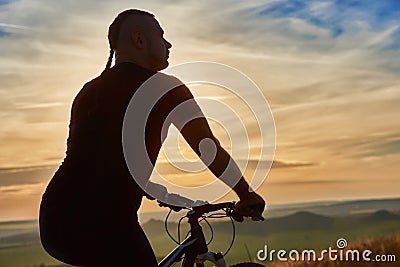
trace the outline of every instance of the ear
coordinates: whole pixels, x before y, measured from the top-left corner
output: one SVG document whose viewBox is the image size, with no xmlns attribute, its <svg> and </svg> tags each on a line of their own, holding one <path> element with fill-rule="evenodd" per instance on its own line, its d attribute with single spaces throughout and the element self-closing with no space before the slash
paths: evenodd
<svg viewBox="0 0 400 267">
<path fill-rule="evenodd" d="M 145 36 L 139 31 L 135 31 L 137 30 L 133 31 L 132 31 L 131 35 L 132 45 L 138 49 L 144 49 L 145 45 Z"/>
</svg>

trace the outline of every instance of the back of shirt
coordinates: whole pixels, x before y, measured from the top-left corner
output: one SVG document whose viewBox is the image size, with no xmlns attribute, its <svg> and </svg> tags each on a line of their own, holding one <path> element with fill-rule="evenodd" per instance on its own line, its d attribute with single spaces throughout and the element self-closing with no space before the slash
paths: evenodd
<svg viewBox="0 0 400 267">
<path fill-rule="evenodd" d="M 140 86 L 155 73 L 132 63 L 121 63 L 116 65 L 85 85 L 77 95 L 72 106 L 69 136 L 67 143 L 67 151 L 65 160 L 50 182 L 43 197 L 55 203 L 66 212 L 69 210 L 74 213 L 91 214 L 100 218 L 122 216 L 136 213 L 141 203 L 143 192 L 132 177 L 125 162 L 122 145 L 122 127 L 126 110 L 131 98 Z M 154 106 L 147 120 L 145 136 L 146 147 L 148 155 L 138 155 L 149 157 L 154 166 L 162 143 L 162 129 L 166 119 L 173 109 L 188 100 L 193 101 L 193 97 L 187 87 L 181 85 L 165 94 Z M 178 118 L 172 118 L 171 123 L 179 124 Z M 200 110 L 197 106 L 193 110 Z"/>
</svg>

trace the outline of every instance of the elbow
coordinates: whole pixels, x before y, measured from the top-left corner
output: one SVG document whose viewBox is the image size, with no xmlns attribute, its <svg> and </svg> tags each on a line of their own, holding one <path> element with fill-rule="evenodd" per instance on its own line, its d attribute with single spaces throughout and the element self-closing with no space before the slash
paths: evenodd
<svg viewBox="0 0 400 267">
<path fill-rule="evenodd" d="M 223 155 L 225 151 L 221 146 L 219 140 L 214 137 L 212 138 L 205 138 L 201 140 L 198 144 L 198 148 L 196 152 L 202 161 L 206 166 L 210 166 L 214 164 L 216 162 L 220 161 L 221 155 Z"/>
</svg>

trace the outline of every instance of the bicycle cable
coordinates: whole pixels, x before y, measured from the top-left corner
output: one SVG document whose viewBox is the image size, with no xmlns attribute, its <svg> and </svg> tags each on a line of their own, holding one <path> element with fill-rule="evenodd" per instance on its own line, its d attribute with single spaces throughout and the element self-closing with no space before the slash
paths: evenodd
<svg viewBox="0 0 400 267">
<path fill-rule="evenodd" d="M 170 232 L 169 233 L 167 222 L 168 224 L 168 219 L 172 211 L 172 210 L 171 208 L 167 215 L 164 221 L 164 226 L 167 233 L 171 240 L 172 240 L 177 244 L 179 245 L 179 242 L 175 240 L 175 239 Z"/>
<path fill-rule="evenodd" d="M 229 217 L 232 225 L 232 239 L 228 248 L 224 254 L 223 252 L 223 256 L 226 256 L 231 249 L 234 243 L 235 238 L 236 234 L 236 229 L 235 227 L 233 218 L 230 216 L 226 214 L 228 214 L 228 210 L 224 210 L 226 209 L 223 210 L 227 213 L 224 214 L 220 213 L 214 213 L 204 217 L 214 219 L 216 219 L 220 218 Z M 211 244 L 211 241 L 210 242 Z"/>
<path fill-rule="evenodd" d="M 206 218 L 215 219 L 229 217 L 232 225 L 232 239 L 229 246 L 227 250 L 222 256 L 226 256 L 233 246 L 236 234 L 236 230 L 232 216 L 228 215 L 229 214 L 229 210 L 228 209 L 224 209 L 225 214 L 221 213 L 212 213 L 208 215 L 207 216 L 203 215 L 201 220 L 198 222 L 205 221 L 209 228 L 210 228 L 211 236 L 210 240 L 206 243 L 208 247 L 211 243 L 214 238 L 214 233 L 213 229 L 211 225 Z M 172 209 L 170 209 L 164 221 L 164 226 L 167 233 L 171 240 L 177 244 L 180 245 L 180 236 L 181 238 L 180 230 L 180 226 L 183 219 L 187 217 L 187 215 L 181 217 L 179 221 L 178 222 L 178 241 L 174 238 L 168 229 L 168 220 L 172 211 Z M 189 230 L 186 235 L 185 239 L 189 236 L 190 232 Z"/>
<path fill-rule="evenodd" d="M 232 217 L 229 216 L 230 219 L 232 224 L 232 232 L 233 230 L 232 238 L 229 248 L 227 250 L 223 255 L 224 256 L 228 254 L 228 253 L 231 249 L 234 243 L 236 232 L 234 222 L 232 218 Z"/>
</svg>

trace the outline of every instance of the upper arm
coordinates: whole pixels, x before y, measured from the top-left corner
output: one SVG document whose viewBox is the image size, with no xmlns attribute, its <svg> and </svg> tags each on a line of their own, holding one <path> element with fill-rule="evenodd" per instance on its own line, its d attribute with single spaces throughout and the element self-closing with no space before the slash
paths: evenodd
<svg viewBox="0 0 400 267">
<path fill-rule="evenodd" d="M 211 130 L 207 120 L 204 115 L 197 103 L 194 99 L 192 94 L 186 86 L 180 86 L 179 90 L 177 90 L 175 95 L 178 102 L 176 106 L 172 112 L 174 114 L 172 122 L 178 129 L 188 143 L 196 153 L 199 153 L 199 144 L 201 140 L 206 139 L 211 139 L 217 141 L 214 136 Z"/>
</svg>

